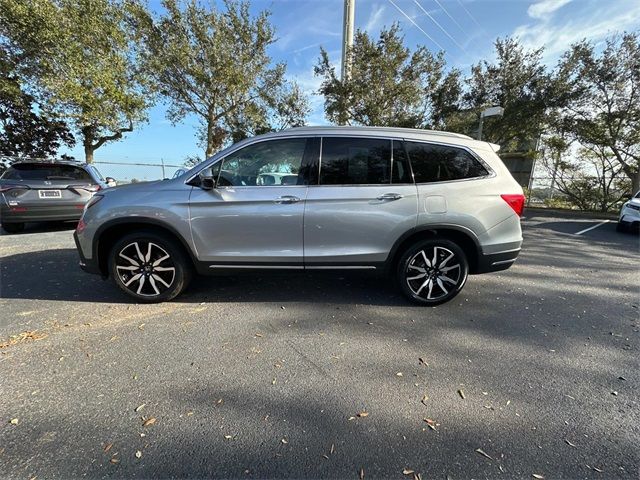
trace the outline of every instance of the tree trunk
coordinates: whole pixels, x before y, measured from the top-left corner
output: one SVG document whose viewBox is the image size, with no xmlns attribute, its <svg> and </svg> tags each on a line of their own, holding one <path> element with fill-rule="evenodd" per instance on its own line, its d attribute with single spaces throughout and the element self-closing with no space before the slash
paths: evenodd
<svg viewBox="0 0 640 480">
<path fill-rule="evenodd" d="M 206 149 L 205 153 L 207 158 L 213 155 L 220 149 L 224 142 L 227 132 L 222 128 L 217 125 L 214 121 L 210 120 L 207 125 L 207 138 Z"/>
<path fill-rule="evenodd" d="M 636 194 L 640 189 L 640 167 L 639 165 L 638 171 L 633 175 L 631 179 L 632 181 L 632 194 Z"/>
<path fill-rule="evenodd" d="M 94 157 L 95 146 L 94 145 L 94 129 L 90 126 L 81 128 L 81 132 L 83 136 L 83 142 L 85 157 L 85 163 L 89 164 L 93 163 Z"/>
</svg>

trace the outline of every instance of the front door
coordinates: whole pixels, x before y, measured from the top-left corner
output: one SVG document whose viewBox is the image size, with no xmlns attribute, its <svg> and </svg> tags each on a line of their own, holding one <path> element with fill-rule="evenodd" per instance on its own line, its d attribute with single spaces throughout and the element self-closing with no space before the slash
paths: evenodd
<svg viewBox="0 0 640 480">
<path fill-rule="evenodd" d="M 314 156 L 307 148 L 313 149 L 317 142 L 298 137 L 263 141 L 251 144 L 230 154 L 213 167 L 218 173 L 216 188 L 207 191 L 194 187 L 190 199 L 190 220 L 194 242 L 199 260 L 211 263 L 211 267 L 257 267 L 288 266 L 292 268 L 303 268 L 303 214 L 308 180 L 304 166 L 305 152 L 308 157 Z"/>
</svg>

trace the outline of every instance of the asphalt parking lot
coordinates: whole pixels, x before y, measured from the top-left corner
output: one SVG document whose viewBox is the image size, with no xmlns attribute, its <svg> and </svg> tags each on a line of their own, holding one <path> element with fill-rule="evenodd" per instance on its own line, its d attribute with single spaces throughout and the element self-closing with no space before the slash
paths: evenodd
<svg viewBox="0 0 640 480">
<path fill-rule="evenodd" d="M 526 245 L 512 270 L 470 278 L 463 292 L 448 304 L 433 308 L 413 307 L 383 278 L 363 274 L 277 275 L 198 278 L 175 303 L 135 305 L 111 284 L 79 271 L 70 228 L 62 226 L 31 227 L 22 235 L 0 235 L 0 477 L 22 479 L 95 477 L 354 478 L 419 478 L 637 478 L 640 474 L 640 248 L 638 235 L 617 233 L 613 221 L 576 236 L 602 220 L 528 210 L 523 221 Z"/>
</svg>

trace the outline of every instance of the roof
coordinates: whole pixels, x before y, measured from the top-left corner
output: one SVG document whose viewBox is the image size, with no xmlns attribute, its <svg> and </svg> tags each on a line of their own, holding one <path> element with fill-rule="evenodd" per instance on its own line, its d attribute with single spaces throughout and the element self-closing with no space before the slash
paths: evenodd
<svg viewBox="0 0 640 480">
<path fill-rule="evenodd" d="M 318 131 L 323 133 L 338 132 L 343 133 L 348 131 L 369 132 L 379 134 L 390 133 L 396 133 L 408 135 L 428 135 L 468 139 L 472 139 L 469 136 L 457 133 L 443 131 L 407 128 L 391 127 L 365 126 L 306 126 L 304 127 L 298 127 L 285 130 L 283 132 L 297 132 L 308 133 Z"/>
</svg>

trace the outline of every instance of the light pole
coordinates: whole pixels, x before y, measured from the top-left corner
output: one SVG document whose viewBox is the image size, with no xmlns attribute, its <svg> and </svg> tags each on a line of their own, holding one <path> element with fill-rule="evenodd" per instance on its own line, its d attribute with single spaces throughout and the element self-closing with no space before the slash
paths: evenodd
<svg viewBox="0 0 640 480">
<path fill-rule="evenodd" d="M 504 112 L 504 108 L 499 106 L 493 106 L 488 108 L 481 112 L 480 116 L 478 132 L 478 140 L 482 140 L 483 118 L 493 116 L 502 116 Z"/>
<path fill-rule="evenodd" d="M 355 0 L 344 0 L 343 34 L 342 57 L 342 73 L 341 78 L 343 82 L 348 79 L 351 68 L 351 56 L 349 51 L 353 45 L 354 24 L 355 16 Z"/>
</svg>

